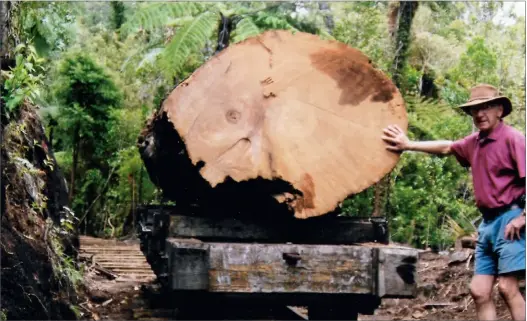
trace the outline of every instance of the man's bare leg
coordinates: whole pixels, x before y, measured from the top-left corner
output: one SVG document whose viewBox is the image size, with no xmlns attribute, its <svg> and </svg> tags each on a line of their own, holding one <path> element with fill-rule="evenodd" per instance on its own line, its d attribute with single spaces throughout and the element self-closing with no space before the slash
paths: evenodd
<svg viewBox="0 0 527 321">
<path fill-rule="evenodd" d="M 501 295 L 507 304 L 511 314 L 513 320 L 525 320 L 525 307 L 526 309 L 525 301 L 519 290 L 518 278 L 512 274 L 506 275 L 499 275 L 499 282 L 498 287 Z"/>
<path fill-rule="evenodd" d="M 470 287 L 470 292 L 474 301 L 476 305 L 476 309 L 478 320 L 496 320 L 496 310 L 492 298 L 492 290 L 495 280 L 495 276 L 491 275 L 474 275 L 471 282 Z"/>
</svg>

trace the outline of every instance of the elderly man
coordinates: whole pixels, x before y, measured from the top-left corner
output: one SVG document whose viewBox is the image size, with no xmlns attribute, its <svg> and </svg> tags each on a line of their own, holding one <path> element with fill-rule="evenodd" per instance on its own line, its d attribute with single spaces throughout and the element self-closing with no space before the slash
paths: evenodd
<svg viewBox="0 0 527 321">
<path fill-rule="evenodd" d="M 471 167 L 472 173 L 476 204 L 482 213 L 483 219 L 478 229 L 478 238 L 475 254 L 475 271 L 470 286 L 470 292 L 476 304 L 478 320 L 496 320 L 496 313 L 492 298 L 492 291 L 495 280 L 499 277 L 499 291 L 507 304 L 514 320 L 525 320 L 525 301 L 519 291 L 518 278 L 525 273 L 525 184 L 526 162 L 525 135 L 503 123 L 502 119 L 512 111 L 512 104 L 508 98 L 500 95 L 495 87 L 485 84 L 471 88 L 470 100 L 459 108 L 472 116 L 475 126 L 480 130 L 458 141 L 410 141 L 403 131 L 397 126 L 389 126 L 384 129 L 383 141 L 389 143 L 388 150 L 399 152 L 410 150 L 440 155 L 454 155 L 462 166 Z"/>
</svg>

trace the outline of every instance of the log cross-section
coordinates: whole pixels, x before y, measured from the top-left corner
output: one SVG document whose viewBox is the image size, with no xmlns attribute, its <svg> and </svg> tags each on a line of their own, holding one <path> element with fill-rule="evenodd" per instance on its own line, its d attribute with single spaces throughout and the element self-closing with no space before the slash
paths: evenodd
<svg viewBox="0 0 527 321">
<path fill-rule="evenodd" d="M 239 205 L 239 210 L 254 215 L 267 215 L 272 204 L 282 205 L 298 219 L 324 215 L 335 210 L 344 199 L 371 186 L 392 170 L 399 160 L 399 154 L 387 151 L 386 144 L 381 138 L 383 128 L 392 124 L 399 125 L 403 130 L 407 130 L 407 117 L 403 97 L 387 76 L 373 66 L 368 57 L 359 51 L 339 42 L 322 40 L 318 36 L 299 32 L 273 30 L 228 47 L 208 61 L 170 93 L 139 138 L 141 154 L 152 180 L 162 188 L 165 195 L 180 204 L 193 202 L 216 208 Z M 204 211 L 212 215 L 216 212 L 209 209 Z"/>
</svg>

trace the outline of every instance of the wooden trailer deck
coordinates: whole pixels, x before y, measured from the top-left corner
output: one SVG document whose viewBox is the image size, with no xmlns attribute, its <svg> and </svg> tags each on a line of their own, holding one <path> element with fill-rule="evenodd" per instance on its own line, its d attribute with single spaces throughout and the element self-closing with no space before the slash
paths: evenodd
<svg viewBox="0 0 527 321">
<path fill-rule="evenodd" d="M 416 269 L 419 251 L 409 248 L 397 247 L 386 244 L 387 234 L 386 226 L 379 220 L 340 218 L 301 221 L 249 222 L 232 218 L 217 218 L 182 215 L 174 208 L 146 207 L 138 211 L 138 224 L 142 242 L 141 247 L 158 278 L 175 297 L 175 302 L 222 302 L 227 306 L 234 300 L 244 300 L 250 304 L 291 305 L 309 305 L 310 319 L 321 318 L 354 319 L 357 313 L 372 314 L 384 297 L 401 298 L 415 297 L 417 288 Z"/>
</svg>

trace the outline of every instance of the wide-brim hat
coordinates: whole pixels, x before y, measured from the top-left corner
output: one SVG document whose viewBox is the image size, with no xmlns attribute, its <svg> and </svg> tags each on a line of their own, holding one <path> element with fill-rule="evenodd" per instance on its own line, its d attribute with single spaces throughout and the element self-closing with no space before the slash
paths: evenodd
<svg viewBox="0 0 527 321">
<path fill-rule="evenodd" d="M 502 118 L 510 114 L 512 110 L 512 104 L 509 98 L 503 96 L 499 93 L 498 89 L 491 85 L 485 84 L 480 84 L 470 89 L 470 97 L 467 103 L 466 103 L 458 107 L 471 116 L 470 107 L 483 104 L 489 102 L 494 101 L 497 103 L 501 103 L 503 107 L 503 113 Z"/>
</svg>

